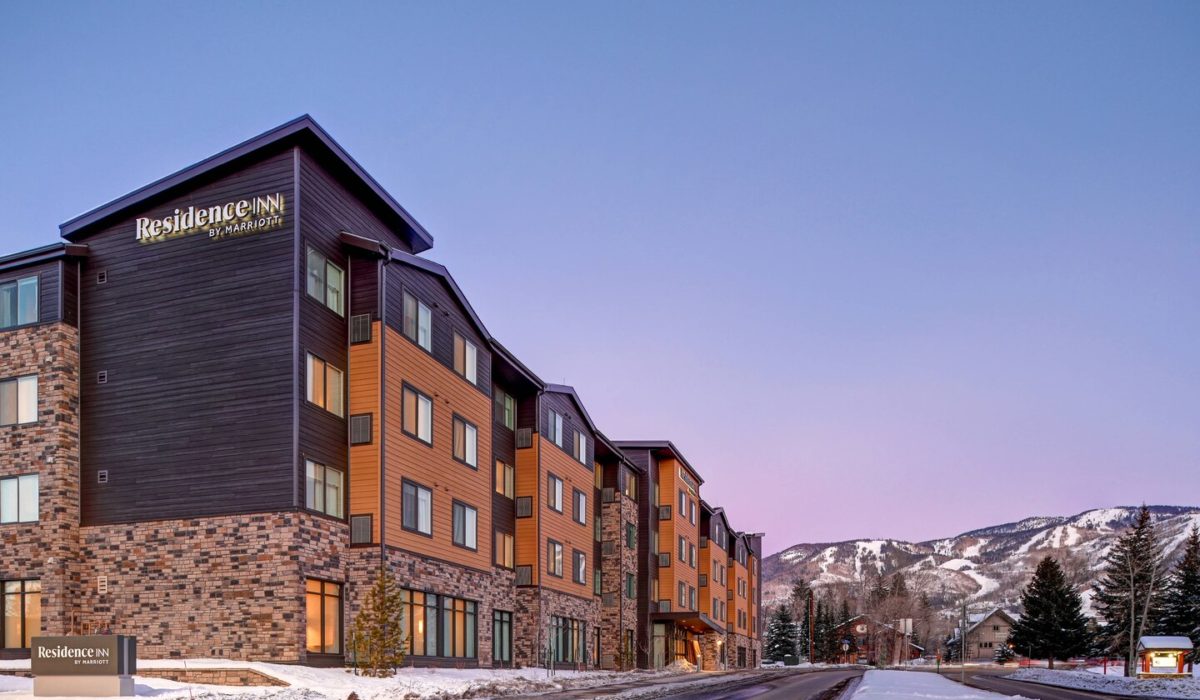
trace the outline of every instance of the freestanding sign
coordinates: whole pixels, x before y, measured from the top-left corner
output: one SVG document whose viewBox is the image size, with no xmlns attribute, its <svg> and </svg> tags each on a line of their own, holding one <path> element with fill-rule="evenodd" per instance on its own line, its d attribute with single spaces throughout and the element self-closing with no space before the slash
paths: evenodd
<svg viewBox="0 0 1200 700">
<path fill-rule="evenodd" d="M 136 672 L 136 637 L 121 635 L 96 635 L 98 636 L 33 637 L 31 648 L 31 669 L 34 676 L 34 696 L 68 696 L 81 697 L 134 696 L 134 685 L 132 677 Z"/>
</svg>

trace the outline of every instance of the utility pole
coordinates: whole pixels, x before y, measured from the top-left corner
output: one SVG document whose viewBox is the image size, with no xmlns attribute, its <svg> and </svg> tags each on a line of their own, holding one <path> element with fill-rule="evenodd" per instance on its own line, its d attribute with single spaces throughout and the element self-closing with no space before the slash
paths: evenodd
<svg viewBox="0 0 1200 700">
<path fill-rule="evenodd" d="M 960 683 L 965 684 L 965 662 L 967 643 L 966 635 L 967 627 L 967 604 L 965 596 L 962 603 L 962 615 L 960 623 L 961 632 L 960 645 Z"/>
<path fill-rule="evenodd" d="M 814 626 L 814 599 L 812 590 L 810 587 L 808 597 L 808 641 L 809 653 L 808 657 L 810 665 L 815 663 L 814 654 L 813 628 Z"/>
</svg>

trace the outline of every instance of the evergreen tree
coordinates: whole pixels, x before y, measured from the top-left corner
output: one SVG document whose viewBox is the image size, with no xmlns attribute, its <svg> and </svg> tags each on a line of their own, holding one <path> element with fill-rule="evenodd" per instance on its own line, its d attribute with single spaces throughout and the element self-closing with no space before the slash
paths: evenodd
<svg viewBox="0 0 1200 700">
<path fill-rule="evenodd" d="M 907 598 L 909 594 L 905 578 L 899 571 L 893 574 L 889 588 L 890 595 L 901 598 Z"/>
<path fill-rule="evenodd" d="M 798 579 L 793 582 L 791 597 L 793 616 L 797 621 L 797 637 L 800 656 L 807 659 L 809 655 L 809 635 L 812 622 L 809 607 L 809 601 L 813 593 L 809 585 Z"/>
<path fill-rule="evenodd" d="M 958 636 L 949 636 L 944 643 L 945 650 L 944 657 L 947 662 L 952 662 L 960 660 L 961 640 Z"/>
<path fill-rule="evenodd" d="M 403 662 L 405 641 L 402 625 L 403 600 L 400 589 L 389 569 L 381 567 L 375 582 L 364 598 L 362 605 L 351 627 L 349 638 L 349 646 L 354 656 L 356 665 L 364 675 L 374 677 L 390 677 Z"/>
<path fill-rule="evenodd" d="M 996 649 L 994 656 L 994 661 L 999 664 L 1004 664 L 1014 659 L 1015 654 L 1011 646 L 1001 643 Z"/>
<path fill-rule="evenodd" d="M 1096 588 L 1092 603 L 1105 622 L 1101 631 L 1106 653 L 1124 655 L 1126 659 L 1126 676 L 1131 675 L 1135 666 L 1137 641 L 1143 635 L 1154 629 L 1163 582 L 1163 569 L 1161 547 L 1148 507 L 1143 505 L 1130 529 L 1119 538 L 1105 558 L 1105 570 Z"/>
<path fill-rule="evenodd" d="M 797 643 L 795 626 L 788 605 L 780 605 L 776 609 L 769 622 L 766 631 L 766 637 L 763 649 L 763 657 L 768 660 L 777 661 L 783 661 L 786 656 L 795 656 Z"/>
<path fill-rule="evenodd" d="M 1008 641 L 1018 649 L 1029 650 L 1033 658 L 1049 658 L 1049 667 L 1054 668 L 1054 659 L 1063 660 L 1086 653 L 1089 643 L 1086 619 L 1082 613 L 1082 599 L 1069 584 L 1061 568 L 1054 558 L 1047 556 L 1040 562 L 1030 583 L 1021 592 L 1023 613 L 1014 626 Z"/>
<path fill-rule="evenodd" d="M 839 617 L 836 624 L 840 625 L 843 624 L 852 617 L 849 606 L 848 600 L 843 599 L 841 605 Z"/>
<path fill-rule="evenodd" d="M 1182 556 L 1176 564 L 1166 584 L 1161 601 L 1161 614 L 1158 621 L 1157 630 L 1160 634 L 1189 636 L 1195 648 L 1191 656 L 1194 662 L 1200 662 L 1200 529 L 1193 525 Z"/>
</svg>

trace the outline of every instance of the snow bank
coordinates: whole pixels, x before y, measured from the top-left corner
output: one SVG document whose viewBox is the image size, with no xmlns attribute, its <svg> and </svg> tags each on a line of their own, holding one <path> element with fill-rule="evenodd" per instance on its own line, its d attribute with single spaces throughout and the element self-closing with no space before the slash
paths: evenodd
<svg viewBox="0 0 1200 700">
<path fill-rule="evenodd" d="M 997 700 L 1010 697 L 964 686 L 934 673 L 922 672 L 875 670 L 868 670 L 853 695 L 851 700 L 907 700 L 918 698 L 925 700 Z"/>
<path fill-rule="evenodd" d="M 1011 674 L 1008 678 L 1035 682 L 1050 685 L 1103 693 L 1144 697 L 1179 699 L 1200 699 L 1200 679 L 1145 679 L 1127 678 L 1120 675 L 1122 669 L 1110 670 L 1109 676 L 1087 671 L 1064 671 L 1033 668 L 1025 668 Z"/>
</svg>

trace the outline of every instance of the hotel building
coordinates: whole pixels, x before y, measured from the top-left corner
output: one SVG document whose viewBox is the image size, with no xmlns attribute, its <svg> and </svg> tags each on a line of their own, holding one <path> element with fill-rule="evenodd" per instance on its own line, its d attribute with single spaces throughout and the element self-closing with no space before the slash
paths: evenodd
<svg viewBox="0 0 1200 700">
<path fill-rule="evenodd" d="M 388 567 L 404 589 L 407 662 L 428 665 L 554 665 L 613 668 L 661 666 L 681 657 L 708 667 L 757 664 L 760 649 L 759 536 L 733 532 L 723 512 L 700 500 L 701 476 L 671 443 L 610 441 L 596 425 L 573 388 L 544 382 L 492 336 L 446 268 L 423 256 L 433 237 L 313 121 L 304 116 L 62 224 L 62 242 L 0 259 L 0 656 L 26 656 L 32 635 L 110 632 L 136 635 L 143 657 L 217 657 L 323 664 L 347 662 L 347 629 L 378 568 Z M 711 576 L 727 566 L 728 584 Z"/>
</svg>

